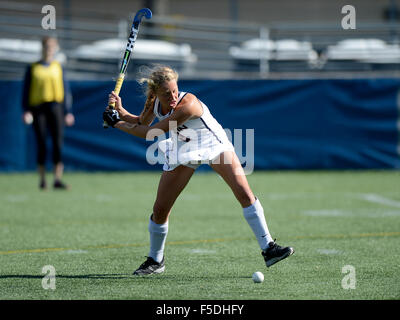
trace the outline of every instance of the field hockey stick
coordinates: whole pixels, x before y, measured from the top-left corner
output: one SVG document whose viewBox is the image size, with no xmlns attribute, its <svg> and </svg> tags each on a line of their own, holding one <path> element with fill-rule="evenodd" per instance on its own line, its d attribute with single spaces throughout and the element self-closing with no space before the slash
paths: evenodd
<svg viewBox="0 0 400 320">
<path fill-rule="evenodd" d="M 114 90 L 114 92 L 118 95 L 120 91 L 126 73 L 127 67 L 131 57 L 139 30 L 139 26 L 143 18 L 149 19 L 153 16 L 151 10 L 147 8 L 143 8 L 136 13 L 132 26 L 125 51 L 116 83 Z M 109 128 L 108 124 L 104 120 L 103 124 L 103 128 Z M 109 105 L 110 109 L 115 107 L 115 103 L 110 103 Z"/>
</svg>

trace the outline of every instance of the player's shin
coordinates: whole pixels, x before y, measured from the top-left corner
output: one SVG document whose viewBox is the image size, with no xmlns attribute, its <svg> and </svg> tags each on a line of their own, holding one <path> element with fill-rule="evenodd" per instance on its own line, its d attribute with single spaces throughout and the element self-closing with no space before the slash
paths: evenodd
<svg viewBox="0 0 400 320">
<path fill-rule="evenodd" d="M 265 219 L 263 207 L 256 197 L 256 201 L 250 206 L 243 209 L 243 214 L 245 218 L 252 230 L 256 237 L 260 247 L 263 250 L 267 248 L 269 243 L 273 241 L 271 236 Z"/>
<path fill-rule="evenodd" d="M 154 221 L 153 222 L 151 216 L 149 222 L 148 230 L 150 234 L 150 250 L 148 256 L 152 258 L 157 262 L 161 262 L 163 258 L 164 254 L 164 249 L 167 236 L 168 232 L 168 221 L 163 224 L 156 224 Z"/>
</svg>

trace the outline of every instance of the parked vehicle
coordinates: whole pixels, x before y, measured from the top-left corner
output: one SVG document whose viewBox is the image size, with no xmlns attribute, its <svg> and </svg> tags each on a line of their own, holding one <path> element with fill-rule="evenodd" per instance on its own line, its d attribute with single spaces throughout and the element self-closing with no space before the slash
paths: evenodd
<svg viewBox="0 0 400 320">
<path fill-rule="evenodd" d="M 291 39 L 284 39 L 275 41 L 268 39 L 252 39 L 245 42 L 239 47 L 230 47 L 230 54 L 235 61 L 237 69 L 245 71 L 254 71 L 254 69 L 262 69 L 264 64 L 268 64 L 268 71 L 292 71 L 305 70 L 313 68 L 318 59 L 318 54 L 312 47 L 312 43 L 303 41 L 303 42 Z"/>
</svg>

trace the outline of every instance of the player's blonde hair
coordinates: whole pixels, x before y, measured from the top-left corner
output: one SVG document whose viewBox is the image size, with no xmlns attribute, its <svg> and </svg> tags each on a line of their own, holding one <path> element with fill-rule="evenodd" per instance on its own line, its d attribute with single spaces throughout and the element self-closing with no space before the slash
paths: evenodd
<svg viewBox="0 0 400 320">
<path fill-rule="evenodd" d="M 178 81 L 179 76 L 177 72 L 171 68 L 167 66 L 163 65 L 155 65 L 152 67 L 142 67 L 140 71 L 139 70 L 140 77 L 138 80 L 139 83 L 143 85 L 144 83 L 146 86 L 146 95 L 149 96 L 149 94 L 155 94 L 158 89 L 164 82 L 173 80 Z"/>
<path fill-rule="evenodd" d="M 178 81 L 179 76 L 177 72 L 168 66 L 156 64 L 151 67 L 144 66 L 140 68 L 139 73 L 139 77 L 137 81 L 142 85 L 145 85 L 146 91 L 146 98 L 147 96 L 145 106 L 147 110 L 154 102 L 156 97 L 156 92 L 158 89 L 164 82 L 173 80 Z"/>
</svg>

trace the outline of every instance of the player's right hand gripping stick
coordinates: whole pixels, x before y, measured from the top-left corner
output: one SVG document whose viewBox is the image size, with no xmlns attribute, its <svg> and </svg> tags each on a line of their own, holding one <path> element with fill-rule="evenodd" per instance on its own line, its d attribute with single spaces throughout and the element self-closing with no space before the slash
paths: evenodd
<svg viewBox="0 0 400 320">
<path fill-rule="evenodd" d="M 121 121 L 119 114 L 115 109 L 107 109 L 107 110 L 103 112 L 103 117 L 104 123 L 106 123 L 108 128 L 108 126 L 114 127 L 117 122 Z"/>
</svg>

